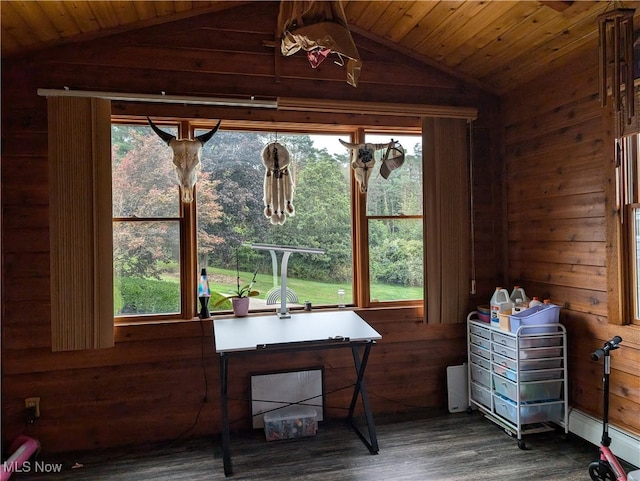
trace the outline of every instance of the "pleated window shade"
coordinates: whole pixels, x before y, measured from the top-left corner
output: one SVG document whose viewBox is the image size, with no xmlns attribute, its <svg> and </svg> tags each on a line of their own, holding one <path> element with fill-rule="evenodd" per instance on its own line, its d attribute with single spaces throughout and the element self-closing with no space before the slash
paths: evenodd
<svg viewBox="0 0 640 481">
<path fill-rule="evenodd" d="M 443 118 L 424 118 L 422 124 L 423 140 L 422 144 L 423 154 L 424 195 L 423 197 L 424 227 L 425 290 L 424 294 L 425 304 L 425 322 L 432 324 L 463 322 L 466 317 L 470 282 L 470 226 L 469 153 L 466 120 Z"/>
<path fill-rule="evenodd" d="M 53 351 L 84 350 L 110 347 L 114 346 L 112 246 L 111 155 L 111 108 L 109 100 L 85 98 L 49 97 L 48 102 L 48 115 L 50 186 L 51 325 Z"/>
</svg>

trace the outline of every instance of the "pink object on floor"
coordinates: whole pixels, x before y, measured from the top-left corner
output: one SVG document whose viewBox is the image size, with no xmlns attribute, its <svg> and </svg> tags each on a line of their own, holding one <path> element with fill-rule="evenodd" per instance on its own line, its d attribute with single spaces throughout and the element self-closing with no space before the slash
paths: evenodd
<svg viewBox="0 0 640 481">
<path fill-rule="evenodd" d="M 0 471 L 0 481 L 4 481 L 8 480 L 13 472 L 21 468 L 24 464 L 39 448 L 39 444 L 37 440 L 24 435 L 19 435 L 13 442 L 10 448 L 11 455 L 6 461 L 2 463 L 2 468 Z"/>
</svg>

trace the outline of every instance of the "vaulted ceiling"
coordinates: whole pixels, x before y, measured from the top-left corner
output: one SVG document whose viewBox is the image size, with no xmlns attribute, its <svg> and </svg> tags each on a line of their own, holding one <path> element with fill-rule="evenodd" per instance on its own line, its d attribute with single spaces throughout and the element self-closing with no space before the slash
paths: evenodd
<svg viewBox="0 0 640 481">
<path fill-rule="evenodd" d="M 598 16 L 614 7 L 613 2 L 577 1 L 431 1 L 342 1 L 350 29 L 355 33 L 372 39 L 403 54 L 497 93 L 503 93 L 530 80 L 557 62 L 561 62 L 563 56 L 588 44 L 597 44 Z M 19 55 L 58 44 L 85 40 L 218 11 L 226 10 L 255 2 L 239 1 L 95 1 L 51 1 L 47 0 L 23 1 L 2 0 L 1 5 L 1 51 L 3 57 Z M 622 6 L 636 9 L 636 18 L 640 13 L 640 1 L 628 1 Z"/>
</svg>

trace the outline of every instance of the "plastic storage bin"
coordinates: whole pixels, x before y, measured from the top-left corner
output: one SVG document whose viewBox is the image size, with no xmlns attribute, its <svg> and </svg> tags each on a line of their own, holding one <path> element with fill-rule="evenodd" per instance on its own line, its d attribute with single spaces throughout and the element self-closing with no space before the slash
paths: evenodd
<svg viewBox="0 0 640 481">
<path fill-rule="evenodd" d="M 484 388 L 477 384 L 472 382 L 471 387 L 472 398 L 477 402 L 490 409 L 491 407 L 491 403 L 492 395 L 490 391 Z"/>
<path fill-rule="evenodd" d="M 490 339 L 472 334 L 470 335 L 471 339 L 471 342 L 476 345 L 488 350 L 490 349 Z"/>
<path fill-rule="evenodd" d="M 561 345 L 562 339 L 557 337 L 541 337 L 537 336 L 529 337 L 525 335 L 520 337 L 519 342 L 520 348 L 543 347 L 552 347 Z M 518 339 L 511 335 L 507 335 L 497 332 L 492 332 L 492 335 L 494 343 L 515 349 L 518 343 Z"/>
<path fill-rule="evenodd" d="M 488 370 L 492 369 L 491 368 L 491 364 L 490 360 L 476 355 L 474 354 L 470 354 L 471 363 L 474 364 L 481 366 Z"/>
<path fill-rule="evenodd" d="M 524 370 L 519 372 L 520 378 L 520 382 L 537 381 L 544 380 L 561 379 L 563 375 L 563 371 L 561 367 L 560 369 Z M 510 380 L 516 382 L 518 379 L 518 371 L 510 369 L 498 364 L 493 364 L 493 372 Z"/>
<path fill-rule="evenodd" d="M 545 381 L 523 382 L 519 383 L 520 402 L 539 401 L 544 401 L 559 400 L 562 389 L 563 380 L 547 380 Z M 493 385 L 495 392 L 511 400 L 516 400 L 518 392 L 518 384 L 495 374 L 493 376 Z"/>
<path fill-rule="evenodd" d="M 542 347 L 540 348 L 534 348 L 520 349 L 519 355 L 521 360 L 526 360 L 543 358 L 558 357 L 562 355 L 562 347 Z M 513 359 L 517 359 L 517 351 L 502 345 L 494 345 L 494 351 L 498 354 Z"/>
<path fill-rule="evenodd" d="M 481 328 L 474 325 L 472 325 L 469 327 L 471 334 L 481 337 L 489 339 L 490 335 L 490 331 L 486 328 Z"/>
<path fill-rule="evenodd" d="M 471 379 L 476 382 L 484 386 L 489 387 L 491 386 L 491 372 L 488 370 L 476 365 L 472 364 L 470 367 L 471 371 Z"/>
<path fill-rule="evenodd" d="M 550 359 L 541 359 L 521 360 L 519 365 L 514 358 L 505 357 L 495 352 L 492 357 L 494 363 L 512 370 L 518 370 L 522 371 L 558 368 L 562 367 L 562 358 L 559 357 Z"/>
<path fill-rule="evenodd" d="M 510 328 L 513 333 L 517 332 L 518 328 L 522 326 L 537 326 L 526 330 L 524 334 L 538 334 L 558 331 L 556 326 L 543 326 L 546 324 L 557 324 L 559 321 L 559 315 L 560 307 L 552 304 L 542 304 L 511 315 L 510 316 Z"/>
<path fill-rule="evenodd" d="M 316 412 L 313 408 L 301 406 L 289 406 L 284 408 L 264 414 L 264 428 L 266 439 L 269 441 L 296 438 L 307 436 L 314 436 L 317 432 L 317 416 Z"/>
<path fill-rule="evenodd" d="M 474 354 L 478 356 L 482 357 L 486 359 L 490 359 L 491 357 L 491 353 L 490 349 L 484 348 L 475 344 L 471 343 L 469 347 L 469 350 Z"/>
<path fill-rule="evenodd" d="M 561 419 L 563 415 L 563 402 L 557 402 L 555 403 L 520 403 L 520 424 L 540 423 L 548 421 L 552 421 Z M 513 423 L 517 423 L 517 405 L 516 403 L 497 394 L 494 394 L 494 404 L 496 413 Z"/>
</svg>

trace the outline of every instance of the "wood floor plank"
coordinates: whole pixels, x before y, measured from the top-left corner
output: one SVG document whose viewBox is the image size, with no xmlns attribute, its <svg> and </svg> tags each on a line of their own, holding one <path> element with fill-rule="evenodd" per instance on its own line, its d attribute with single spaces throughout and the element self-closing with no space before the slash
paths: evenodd
<svg viewBox="0 0 640 481">
<path fill-rule="evenodd" d="M 57 455 L 37 460 L 45 464 L 63 463 L 62 473 L 15 473 L 15 480 L 77 481 L 81 480 L 102 481 L 158 481 L 162 480 L 219 481 L 226 479 L 241 481 L 276 481 L 293 479 L 300 481 L 471 481 L 491 480 L 512 481 L 584 481 L 588 479 L 588 464 L 597 458 L 597 447 L 572 435 L 567 439 L 555 432 L 532 434 L 524 437 L 528 449 L 520 450 L 515 440 L 477 412 L 452 414 L 445 413 L 418 419 L 399 418 L 378 420 L 379 455 L 371 455 L 350 427 L 340 422 L 320 422 L 317 436 L 284 441 L 266 442 L 262 430 L 231 433 L 234 475 L 228 479 L 224 477 L 219 440 L 210 438 L 181 440 L 160 445 Z M 71 468 L 77 462 L 81 467 Z"/>
</svg>

